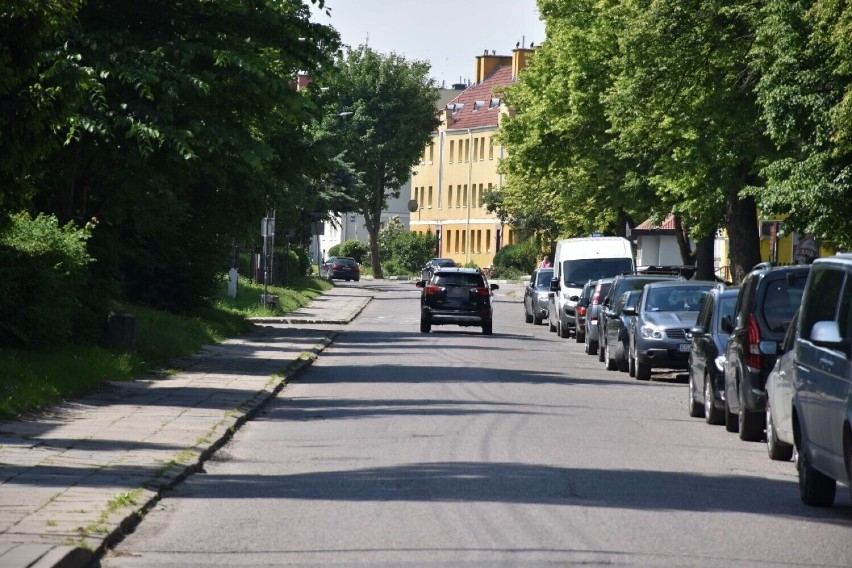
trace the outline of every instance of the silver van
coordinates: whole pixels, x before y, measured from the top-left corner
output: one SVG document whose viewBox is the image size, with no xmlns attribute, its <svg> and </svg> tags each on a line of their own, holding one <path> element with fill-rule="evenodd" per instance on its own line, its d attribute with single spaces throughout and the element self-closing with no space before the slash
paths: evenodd
<svg viewBox="0 0 852 568">
<path fill-rule="evenodd" d="M 852 254 L 839 254 L 833 257 L 815 260 L 805 287 L 798 323 L 798 336 L 795 343 L 792 412 L 794 442 L 798 451 L 797 463 L 801 499 L 807 504 L 817 506 L 830 506 L 834 501 L 837 481 L 849 485 L 852 469 L 852 364 Z"/>
</svg>

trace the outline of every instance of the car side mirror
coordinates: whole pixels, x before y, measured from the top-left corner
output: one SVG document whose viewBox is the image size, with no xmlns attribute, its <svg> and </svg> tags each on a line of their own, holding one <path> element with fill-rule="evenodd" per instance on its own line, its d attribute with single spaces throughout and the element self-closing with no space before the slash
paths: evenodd
<svg viewBox="0 0 852 568">
<path fill-rule="evenodd" d="M 553 278 L 550 282 L 550 291 L 553 292 L 559 292 L 560 288 L 559 279 L 557 278 Z"/>
<path fill-rule="evenodd" d="M 578 302 L 580 298 L 579 296 L 575 295 L 572 296 L 568 299 L 573 302 Z"/>
<path fill-rule="evenodd" d="M 490 288 L 492 291 L 500 289 L 498 284 L 491 283 L 493 284 L 490 284 Z"/>
<path fill-rule="evenodd" d="M 425 280 L 420 280 L 415 283 L 415 285 L 416 287 L 421 288 L 425 288 L 426 282 Z"/>
<path fill-rule="evenodd" d="M 693 337 L 703 337 L 706 335 L 706 331 L 704 327 L 702 326 L 695 326 L 690 329 L 690 332 Z"/>
<path fill-rule="evenodd" d="M 726 315 L 722 318 L 721 325 L 721 330 L 725 333 L 730 334 L 733 330 L 733 323 L 732 319 L 730 315 Z"/>
<path fill-rule="evenodd" d="M 836 321 L 820 321 L 815 323 L 811 330 L 810 339 L 815 345 L 842 352 L 849 358 L 850 356 L 850 341 L 843 339 L 840 334 L 839 327 Z"/>
<path fill-rule="evenodd" d="M 637 312 L 637 310 L 635 306 L 626 306 L 622 309 L 622 313 L 626 315 L 635 316 Z"/>
<path fill-rule="evenodd" d="M 778 344 L 776 341 L 768 340 L 763 340 L 758 343 L 758 348 L 761 354 L 768 355 L 778 355 Z"/>
</svg>

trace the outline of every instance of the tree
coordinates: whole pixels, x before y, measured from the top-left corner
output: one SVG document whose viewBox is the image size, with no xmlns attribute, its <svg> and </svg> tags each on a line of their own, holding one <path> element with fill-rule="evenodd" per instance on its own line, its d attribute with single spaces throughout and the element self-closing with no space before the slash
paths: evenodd
<svg viewBox="0 0 852 568">
<path fill-rule="evenodd" d="M 841 248 L 852 248 L 852 97 L 852 52 L 849 48 L 849 36 L 852 31 L 852 12 L 849 1 L 835 0 L 803 1 L 767 0 L 758 15 L 756 27 L 757 37 L 751 56 L 760 74 L 757 90 L 762 119 L 769 134 L 777 146 L 778 155 L 762 169 L 767 181 L 765 187 L 757 188 L 754 193 L 766 214 L 786 216 L 785 226 L 789 230 L 812 234 Z"/>
<path fill-rule="evenodd" d="M 303 2 L 188 1 L 144 0 L 130 3 L 111 0 L 87 0 L 65 31 L 64 43 L 49 57 L 74 63 L 77 81 L 68 96 L 74 103 L 73 111 L 53 125 L 65 144 L 59 152 L 43 157 L 32 179 L 38 190 L 31 208 L 55 213 L 63 223 L 73 221 L 80 226 L 93 216 L 100 221 L 89 243 L 103 276 L 119 283 L 128 298 L 178 310 L 203 302 L 214 285 L 231 242 L 256 233 L 257 221 L 270 207 L 298 211 L 307 194 L 302 181 L 327 163 L 308 160 L 310 140 L 304 127 L 323 113 L 308 96 L 292 87 L 297 71 L 314 72 L 331 65 L 339 41 L 334 30 L 311 22 L 309 10 Z"/>
<path fill-rule="evenodd" d="M 365 46 L 352 50 L 348 50 L 338 58 L 336 72 L 330 77 L 318 78 L 336 103 L 337 113 L 352 113 L 340 121 L 340 140 L 345 149 L 345 160 L 352 165 L 358 177 L 353 194 L 359 213 L 363 215 L 369 236 L 372 268 L 375 278 L 383 278 L 378 242 L 382 211 L 386 208 L 389 196 L 398 197 L 401 186 L 409 179 L 412 167 L 418 160 L 438 123 L 434 112 L 438 93 L 428 75 L 429 63 L 417 61 L 409 62 L 397 54 L 382 55 Z"/>
</svg>

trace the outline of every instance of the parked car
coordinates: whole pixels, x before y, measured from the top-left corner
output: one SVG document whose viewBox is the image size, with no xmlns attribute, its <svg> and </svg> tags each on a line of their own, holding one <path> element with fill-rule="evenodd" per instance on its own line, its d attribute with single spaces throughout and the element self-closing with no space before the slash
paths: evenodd
<svg viewBox="0 0 852 568">
<path fill-rule="evenodd" d="M 478 326 L 482 328 L 482 334 L 492 335 L 492 309 L 493 291 L 500 287 L 496 284 L 489 284 L 485 276 L 479 269 L 463 268 L 435 267 L 430 279 L 417 281 L 416 286 L 422 289 L 420 329 L 421 333 L 429 333 L 433 325 L 452 324 L 462 326 Z"/>
<path fill-rule="evenodd" d="M 554 277 L 551 284 L 552 297 L 551 302 L 553 309 L 549 309 L 549 324 L 551 329 L 555 329 L 560 337 L 566 338 L 575 331 L 576 325 L 575 307 L 584 284 L 589 281 L 624 273 L 632 273 L 635 267 L 633 257 L 632 246 L 627 239 L 620 237 L 588 237 L 557 240 L 554 257 Z"/>
<path fill-rule="evenodd" d="M 586 321 L 589 308 L 595 288 L 597 284 L 596 280 L 591 280 L 585 284 L 575 307 L 576 324 L 575 333 L 575 338 L 577 343 L 584 343 L 586 335 Z"/>
<path fill-rule="evenodd" d="M 774 366 L 767 379 L 766 386 L 767 397 L 765 417 L 766 423 L 766 435 L 767 451 L 770 459 L 784 461 L 791 460 L 794 452 L 794 442 L 792 420 L 792 407 L 795 340 L 797 336 L 798 311 L 788 328 L 785 338 L 779 348 L 778 357 Z"/>
<path fill-rule="evenodd" d="M 604 362 L 605 358 L 607 318 L 602 317 L 606 310 L 611 310 L 616 300 L 625 292 L 631 290 L 641 290 L 647 283 L 662 281 L 671 281 L 676 279 L 670 276 L 649 276 L 628 274 L 615 276 L 605 298 L 602 302 L 601 307 L 601 315 L 598 321 L 598 357 L 599 361 Z"/>
<path fill-rule="evenodd" d="M 726 351 L 725 382 L 725 427 L 730 432 L 738 432 L 741 440 L 760 441 L 764 435 L 766 395 L 765 382 L 775 364 L 778 344 L 783 339 L 793 315 L 799 307 L 810 266 L 772 267 L 766 263 L 758 266 L 743 279 L 735 311 L 735 318 Z"/>
<path fill-rule="evenodd" d="M 421 269 L 421 280 L 429 281 L 435 268 L 440 267 L 456 267 L 457 265 L 453 259 L 447 258 L 431 258 Z"/>
<path fill-rule="evenodd" d="M 586 311 L 586 331 L 584 341 L 584 352 L 590 355 L 597 355 L 599 344 L 599 321 L 602 303 L 605 299 L 614 278 L 602 278 L 597 281 L 588 307 Z"/>
<path fill-rule="evenodd" d="M 717 285 L 713 282 L 680 280 L 664 282 L 652 282 L 645 285 L 636 310 L 636 316 L 631 323 L 630 331 L 628 361 L 632 376 L 639 380 L 649 380 L 653 369 L 658 368 L 682 369 L 687 367 L 688 358 L 691 347 L 691 330 L 694 326 L 705 295 Z"/>
<path fill-rule="evenodd" d="M 725 352 L 730 332 L 736 302 L 739 292 L 739 288 L 726 288 L 722 285 L 718 285 L 707 294 L 697 317 L 696 324 L 692 329 L 692 341 L 688 359 L 689 378 L 688 401 L 689 415 L 693 417 L 704 417 L 707 424 L 722 424 L 724 420 L 724 372 Z"/>
<path fill-rule="evenodd" d="M 353 280 L 357 282 L 360 280 L 360 265 L 354 258 L 346 257 L 331 257 L 320 265 L 319 272 L 320 277 L 328 280 L 339 279 L 348 281 Z"/>
<path fill-rule="evenodd" d="M 548 298 L 553 271 L 553 268 L 539 268 L 534 270 L 525 288 L 524 299 L 524 308 L 525 322 L 537 325 L 541 324 L 543 320 L 548 317 Z"/>
<path fill-rule="evenodd" d="M 614 305 L 612 310 L 606 311 L 603 316 L 607 319 L 606 329 L 607 337 L 605 344 L 605 355 L 606 369 L 628 372 L 628 344 L 630 324 L 636 314 L 636 307 L 641 295 L 641 290 L 629 290 L 621 295 Z"/>
<path fill-rule="evenodd" d="M 834 500 L 837 482 L 849 484 L 852 471 L 852 364 L 852 254 L 839 254 L 833 257 L 815 260 L 807 282 L 799 315 L 797 334 L 795 341 L 792 410 L 793 433 L 795 442 L 801 499 L 807 504 L 817 506 L 830 506 Z"/>
</svg>

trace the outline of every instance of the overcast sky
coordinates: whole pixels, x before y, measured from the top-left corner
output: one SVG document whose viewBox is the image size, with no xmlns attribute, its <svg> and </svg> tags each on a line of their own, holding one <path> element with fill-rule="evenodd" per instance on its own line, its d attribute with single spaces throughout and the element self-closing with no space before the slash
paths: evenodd
<svg viewBox="0 0 852 568">
<path fill-rule="evenodd" d="M 352 47 L 367 43 L 373 50 L 383 53 L 395 52 L 409 60 L 425 60 L 431 63 L 431 74 L 440 86 L 442 81 L 449 85 L 474 79 L 475 57 L 487 49 L 501 55 L 510 55 L 518 41 L 529 47 L 531 42 L 538 44 L 544 40 L 544 24 L 539 19 L 535 0 L 486 0 L 482 1 L 454 0 L 326 0 L 326 7 L 332 9 L 330 18 L 323 13 L 315 13 L 315 21 L 332 26 L 339 32 L 343 43 Z"/>
</svg>

